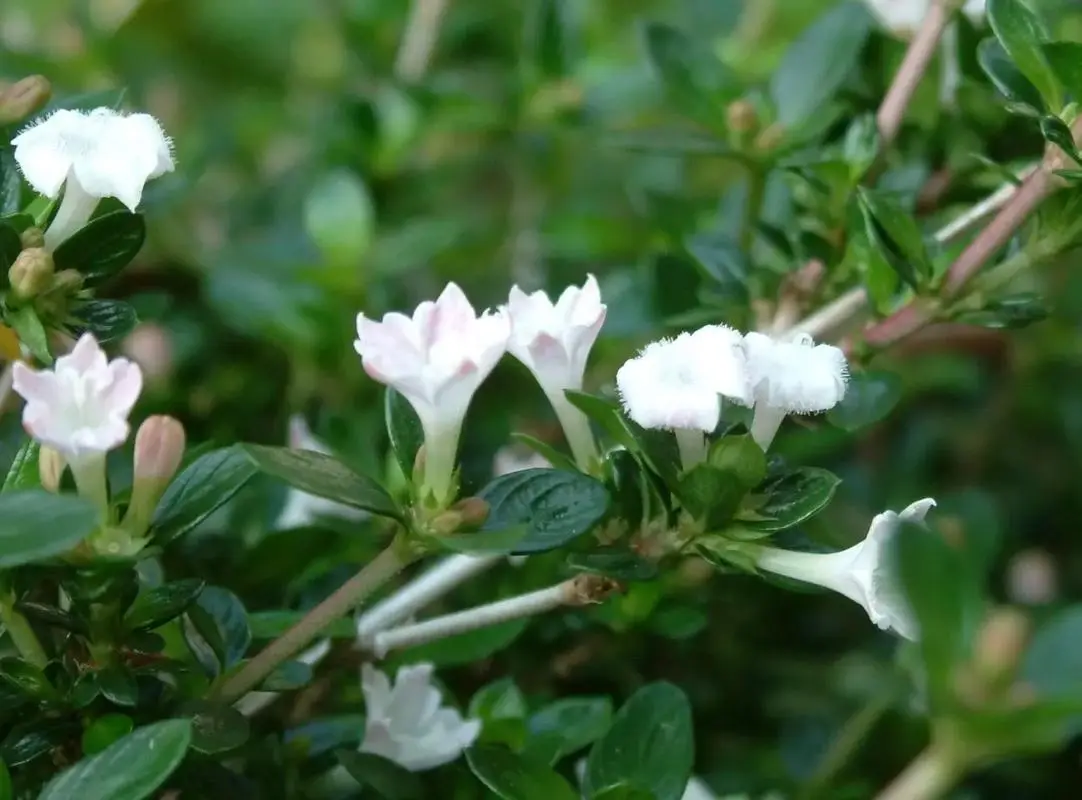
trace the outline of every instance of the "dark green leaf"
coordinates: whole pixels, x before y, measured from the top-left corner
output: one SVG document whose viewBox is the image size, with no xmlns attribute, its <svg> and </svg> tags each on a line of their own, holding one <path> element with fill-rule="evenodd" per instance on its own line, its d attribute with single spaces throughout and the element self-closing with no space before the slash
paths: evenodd
<svg viewBox="0 0 1082 800">
<path fill-rule="evenodd" d="M 578 800 L 579 795 L 566 780 L 554 771 L 544 761 L 532 760 L 499 745 L 480 745 L 466 750 L 467 761 L 475 776 L 491 791 L 503 800 Z"/>
<path fill-rule="evenodd" d="M 97 684 L 102 695 L 114 704 L 126 707 L 134 707 L 138 700 L 138 687 L 134 676 L 124 668 L 120 666 L 109 666 L 99 672 L 97 676 Z"/>
<path fill-rule="evenodd" d="M 1040 19 L 1024 0 L 987 0 L 986 12 L 989 23 L 998 40 L 1020 72 L 1037 88 L 1050 110 L 1057 113 L 1063 105 L 1062 92 L 1059 82 L 1044 54 L 1043 46 L 1048 40 L 1048 36 Z"/>
<path fill-rule="evenodd" d="M 553 469 L 527 469 L 499 477 L 485 487 L 478 496 L 490 504 L 490 513 L 481 531 L 497 531 L 525 525 L 529 530 L 515 547 L 514 552 L 525 554 L 555 549 L 592 529 L 604 516 L 608 509 L 609 495 L 603 484 L 586 475 Z"/>
<path fill-rule="evenodd" d="M 385 393 L 385 422 L 394 455 L 406 479 L 412 479 L 417 454 L 424 441 L 424 434 L 420 420 L 412 407 L 406 398 L 389 386 Z"/>
<path fill-rule="evenodd" d="M 723 436 L 711 445 L 707 459 L 708 464 L 729 474 L 732 480 L 744 490 L 750 490 L 759 484 L 767 474 L 767 466 L 765 454 L 762 449 L 749 434 Z"/>
<path fill-rule="evenodd" d="M 847 1 L 835 5 L 822 15 L 791 44 L 771 78 L 770 87 L 779 122 L 787 128 L 793 128 L 820 112 L 825 103 L 836 93 L 854 68 L 866 40 L 873 27 L 872 17 L 861 3 Z"/>
<path fill-rule="evenodd" d="M 138 322 L 138 317 L 134 308 L 126 302 L 113 300 L 91 300 L 79 305 L 72 313 L 74 320 L 68 323 L 75 335 L 90 331 L 103 343 L 113 341 L 124 337 L 134 329 Z"/>
<path fill-rule="evenodd" d="M 21 204 L 22 179 L 14 157 L 14 149 L 9 146 L 0 147 L 0 215 L 14 214 L 20 210 Z"/>
<path fill-rule="evenodd" d="M 468 718 L 480 720 L 483 725 L 478 743 L 485 744 L 500 743 L 519 751 L 526 736 L 525 719 L 527 711 L 525 699 L 511 678 L 501 678 L 479 689 L 471 698 L 467 713 Z"/>
<path fill-rule="evenodd" d="M 365 726 L 365 718 L 363 714 L 342 714 L 333 716 L 317 718 L 297 727 L 285 731 L 283 738 L 286 743 L 303 747 L 305 755 L 309 758 L 314 758 L 342 746 L 359 746 L 363 737 Z"/>
<path fill-rule="evenodd" d="M 831 424 L 849 431 L 855 431 L 873 424 L 887 417 L 900 400 L 902 387 L 900 379 L 892 373 L 875 370 L 852 373 L 842 401 L 827 413 L 827 419 Z"/>
<path fill-rule="evenodd" d="M 191 746 L 193 750 L 204 754 L 211 755 L 232 750 L 244 744 L 249 739 L 249 725 L 247 717 L 231 706 L 214 704 L 200 699 L 183 704 L 177 712 L 189 718 L 191 723 Z"/>
<path fill-rule="evenodd" d="M 37 800 L 120 800 L 144 800 L 155 792 L 183 760 L 191 740 L 191 726 L 188 720 L 167 720 L 143 727 L 115 742 L 102 752 L 83 760 L 58 775 L 45 788 Z"/>
<path fill-rule="evenodd" d="M 640 556 L 625 547 L 617 545 L 582 553 L 573 553 L 568 556 L 566 565 L 572 572 L 581 573 L 598 574 L 621 581 L 644 581 L 653 580 L 657 575 L 658 569 L 656 563 Z"/>
<path fill-rule="evenodd" d="M 729 294 L 735 299 L 746 299 L 749 269 L 748 258 L 736 242 L 726 235 L 714 232 L 694 235 L 686 241 L 685 246 L 707 277 L 717 283 L 723 291 Z"/>
<path fill-rule="evenodd" d="M 978 62 L 981 68 L 999 92 L 1009 101 L 1007 111 L 1026 116 L 1037 116 L 1047 112 L 1045 102 L 1037 88 L 1021 73 L 997 39 L 990 37 L 980 42 L 977 52 Z"/>
<path fill-rule="evenodd" d="M 1045 115 L 1040 118 L 1040 128 L 1042 136 L 1049 142 L 1057 146 L 1077 163 L 1082 163 L 1082 159 L 1075 144 L 1072 132 L 1060 118 L 1049 115 Z"/>
<path fill-rule="evenodd" d="M 0 759 L 0 800 L 15 800 L 14 790 L 10 773 L 6 764 Z"/>
<path fill-rule="evenodd" d="M 619 403 L 610 398 L 598 396 L 572 390 L 566 390 L 565 395 L 570 402 L 604 430 L 610 437 L 633 453 L 639 453 L 641 448 L 621 414 Z"/>
<path fill-rule="evenodd" d="M 588 797 L 616 783 L 651 792 L 657 800 L 680 800 L 689 777 L 694 757 L 694 746 L 691 709 L 688 699 L 680 689 L 669 683 L 660 682 L 647 685 L 638 690 L 617 713 L 609 730 L 590 752 L 583 788 Z"/>
<path fill-rule="evenodd" d="M 912 216 L 892 194 L 859 187 L 857 193 L 860 208 L 865 220 L 866 231 L 869 239 L 882 253 L 903 279 L 915 289 L 919 288 L 921 281 L 927 279 L 932 274 L 932 265 L 925 245 L 920 227 Z"/>
<path fill-rule="evenodd" d="M 12 688 L 21 693 L 37 699 L 44 699 L 55 695 L 54 689 L 41 669 L 27 662 L 15 657 L 0 658 L 0 680 Z"/>
<path fill-rule="evenodd" d="M 68 551 L 92 533 L 98 525 L 98 512 L 90 502 L 74 495 L 58 495 L 39 489 L 26 489 L 0 494 L 0 550 L 0 568 L 8 568 L 47 559 Z"/>
<path fill-rule="evenodd" d="M 187 579 L 166 584 L 141 592 L 124 616 L 124 626 L 130 630 L 151 630 L 175 618 L 184 612 L 203 590 L 205 582 L 199 579 Z"/>
<path fill-rule="evenodd" d="M 267 676 L 259 686 L 259 691 L 276 692 L 282 692 L 293 691 L 310 683 L 313 676 L 312 666 L 299 661 L 285 661 L 277 666 L 271 674 Z"/>
<path fill-rule="evenodd" d="M 26 346 L 34 357 L 46 365 L 50 365 L 54 362 L 49 348 L 46 330 L 39 316 L 32 306 L 26 305 L 15 308 L 9 308 L 5 315 L 4 321 L 14 330 L 22 344 Z"/>
<path fill-rule="evenodd" d="M 120 271 L 134 259 L 144 243 L 146 232 L 145 223 L 141 215 L 122 210 L 103 215 L 93 220 L 58 246 L 53 254 L 56 270 L 73 269 L 84 275 L 84 285 L 88 287 L 97 286 Z"/>
<path fill-rule="evenodd" d="M 528 739 L 524 748 L 527 755 L 553 763 L 586 747 L 605 735 L 612 722 L 613 712 L 611 700 L 607 697 L 569 697 L 555 701 L 530 716 L 527 722 Z"/>
<path fill-rule="evenodd" d="M 16 604 L 16 609 L 32 621 L 74 632 L 86 634 L 87 630 L 85 622 L 75 615 L 56 606 L 29 601 L 24 598 L 19 600 Z"/>
<path fill-rule="evenodd" d="M 674 27 L 662 23 L 652 22 L 645 25 L 643 31 L 648 59 L 669 98 L 678 109 L 706 123 L 720 123 L 724 118 L 724 85 L 731 81 L 720 61 L 705 47 L 699 45 Z"/>
<path fill-rule="evenodd" d="M 343 750 L 336 753 L 339 761 L 354 779 L 363 786 L 370 787 L 381 797 L 387 800 L 420 800 L 426 796 L 419 777 L 393 762 L 375 755 L 348 750 Z"/>
<path fill-rule="evenodd" d="M 249 614 L 249 622 L 252 638 L 256 640 L 263 640 L 277 638 L 283 634 L 307 615 L 303 612 L 289 611 L 262 611 Z M 351 619 L 338 619 L 321 630 L 321 636 L 339 639 L 352 639 L 356 637 L 356 627 Z"/>
<path fill-rule="evenodd" d="M 1070 41 L 1046 42 L 1042 48 L 1045 58 L 1056 77 L 1061 87 L 1077 102 L 1082 100 L 1082 43 Z"/>
<path fill-rule="evenodd" d="M 571 19 L 565 6 L 565 0 L 532 0 L 526 39 L 526 52 L 538 74 L 545 79 L 552 80 L 566 77 L 570 69 L 570 38 L 571 34 L 570 25 Z"/>
<path fill-rule="evenodd" d="M 134 727 L 133 720 L 127 715 L 115 713 L 110 713 L 97 718 L 84 731 L 81 742 L 84 755 L 91 756 L 104 750 L 123 737 L 131 733 Z"/>
<path fill-rule="evenodd" d="M 681 476 L 677 493 L 684 508 L 695 519 L 701 522 L 707 530 L 723 526 L 736 511 L 747 490 L 736 479 L 732 472 L 703 463 L 695 466 Z"/>
<path fill-rule="evenodd" d="M 251 642 L 251 635 L 244 606 L 232 592 L 217 586 L 206 586 L 199 595 L 189 613 L 193 623 L 205 640 L 213 647 L 218 658 L 224 669 L 230 668 L 243 658 Z M 198 609 L 204 613 L 193 613 Z"/>
<path fill-rule="evenodd" d="M 370 478 L 356 474 L 334 457 L 311 451 L 294 450 L 289 448 L 246 444 L 240 447 L 261 471 L 305 492 L 349 506 L 369 511 L 377 515 L 401 519 L 401 512 L 385 489 Z"/>
<path fill-rule="evenodd" d="M 841 479 L 821 468 L 801 467 L 767 483 L 760 491 L 766 495 L 765 502 L 755 510 L 754 516 L 741 515 L 748 527 L 763 531 L 779 531 L 794 527 L 815 515 L 829 504 Z"/>
<path fill-rule="evenodd" d="M 1049 315 L 1049 310 L 1044 298 L 1033 292 L 1022 292 L 1017 294 L 1006 296 L 989 302 L 981 309 L 963 312 L 955 316 L 957 321 L 967 324 L 996 329 L 1017 329 L 1045 320 Z"/>
<path fill-rule="evenodd" d="M 39 466 L 40 444 L 32 439 L 28 439 L 18 450 L 5 478 L 1 492 L 37 488 L 41 486 Z"/>
<path fill-rule="evenodd" d="M 850 178 L 853 183 L 858 183 L 877 158 L 880 145 L 879 131 L 874 114 L 865 114 L 856 118 L 847 129 L 843 147 L 843 156 L 850 169 Z"/>
<path fill-rule="evenodd" d="M 151 532 L 155 539 L 164 543 L 190 531 L 231 498 L 256 474 L 256 468 L 245 451 L 240 447 L 235 445 L 205 454 L 194 461 L 173 481 L 159 502 L 152 523 Z"/>
<path fill-rule="evenodd" d="M 19 233 L 12 226 L 0 221 L 0 286 L 8 286 L 7 272 L 22 250 L 22 245 Z"/>
<path fill-rule="evenodd" d="M 12 727 L 0 744 L 0 757 L 10 767 L 17 767 L 35 760 L 77 738 L 81 732 L 78 722 L 62 719 L 44 720 L 39 717 Z"/>
</svg>

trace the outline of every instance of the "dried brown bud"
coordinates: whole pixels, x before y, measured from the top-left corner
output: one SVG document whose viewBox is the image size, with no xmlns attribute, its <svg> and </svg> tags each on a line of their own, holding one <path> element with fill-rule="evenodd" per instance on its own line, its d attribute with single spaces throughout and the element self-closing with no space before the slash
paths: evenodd
<svg viewBox="0 0 1082 800">
<path fill-rule="evenodd" d="M 23 300 L 32 299 L 50 287 L 53 280 L 54 266 L 51 254 L 43 248 L 32 248 L 22 250 L 10 268 L 8 274 L 9 282 L 16 297 Z"/>
<path fill-rule="evenodd" d="M 622 586 L 618 581 L 605 576 L 593 574 L 582 574 L 563 583 L 564 591 L 564 604 L 575 606 L 594 604 L 602 602 L 615 592 L 621 590 Z"/>
<path fill-rule="evenodd" d="M 21 121 L 45 105 L 51 95 L 51 85 L 45 77 L 38 75 L 33 75 L 20 80 L 0 93 L 0 125 L 6 125 Z"/>
</svg>

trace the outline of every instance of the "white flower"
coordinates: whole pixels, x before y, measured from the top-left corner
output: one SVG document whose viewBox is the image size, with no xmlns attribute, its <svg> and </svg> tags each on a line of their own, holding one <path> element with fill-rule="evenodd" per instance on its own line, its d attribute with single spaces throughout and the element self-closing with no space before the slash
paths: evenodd
<svg viewBox="0 0 1082 800">
<path fill-rule="evenodd" d="M 138 366 L 123 357 L 109 361 L 92 334 L 86 333 L 78 341 L 70 354 L 59 357 L 51 370 L 33 370 L 20 361 L 14 364 L 13 389 L 27 401 L 23 413 L 23 427 L 35 440 L 61 453 L 70 465 L 80 491 L 100 503 L 106 503 L 104 465 L 106 452 L 120 446 L 129 436 L 128 417 L 142 389 L 142 375 Z"/>
<path fill-rule="evenodd" d="M 170 140 L 153 117 L 146 114 L 123 114 L 109 108 L 98 108 L 88 112 L 60 109 L 34 123 L 14 137 L 15 158 L 27 182 L 40 194 L 55 199 L 64 186 L 63 200 L 45 236 L 46 247 L 51 250 L 86 223 L 100 199 L 113 196 L 134 212 L 140 202 L 145 182 L 174 169 Z"/>
<path fill-rule="evenodd" d="M 892 538 L 898 531 L 900 522 L 920 523 L 935 504 L 934 499 L 926 498 L 913 503 L 899 513 L 886 511 L 874 517 L 865 540 L 843 551 L 827 554 L 803 553 L 763 546 L 758 552 L 757 567 L 790 578 L 819 585 L 840 593 L 864 607 L 873 623 L 883 630 L 893 630 L 906 639 L 917 640 L 918 629 L 889 558 L 888 547 Z"/>
<path fill-rule="evenodd" d="M 748 377 L 739 333 L 723 325 L 709 325 L 690 333 L 683 333 L 673 339 L 664 339 L 647 345 L 638 356 L 626 362 L 617 372 L 616 383 L 624 409 L 630 419 L 646 428 L 672 429 L 675 433 L 686 467 L 701 460 L 705 453 L 705 433 L 713 432 L 719 422 L 722 397 L 743 405 L 750 405 Z"/>
<path fill-rule="evenodd" d="M 865 0 L 865 4 L 882 25 L 897 37 L 908 38 L 915 34 L 932 5 L 933 0 Z M 985 14 L 986 0 L 967 0 L 961 9 L 975 25 L 979 25 Z"/>
<path fill-rule="evenodd" d="M 304 492 L 291 487 L 287 492 L 285 504 L 272 526 L 273 530 L 287 530 L 312 525 L 322 517 L 338 517 L 343 519 L 360 520 L 369 516 L 364 511 Z M 296 450 L 304 450 L 332 456 L 331 450 L 322 442 L 315 438 L 302 415 L 296 414 L 289 419 L 289 447 Z"/>
<path fill-rule="evenodd" d="M 844 397 L 848 375 L 848 365 L 844 354 L 839 348 L 828 345 L 816 345 L 808 334 L 798 334 L 789 341 L 780 341 L 753 331 L 744 337 L 748 373 L 754 402 L 754 414 L 751 433 L 756 442 L 765 450 L 769 447 L 785 415 L 818 413 L 830 409 Z"/>
<path fill-rule="evenodd" d="M 362 668 L 362 687 L 366 703 L 366 728 L 360 751 L 386 757 L 413 772 L 427 770 L 453 761 L 476 740 L 481 730 L 481 721 L 464 718 L 455 708 L 441 705 L 440 692 L 431 685 L 433 665 L 426 663 L 399 668 L 393 687 L 385 674 L 366 663 Z"/>
<path fill-rule="evenodd" d="M 581 390 L 587 359 L 605 319 L 606 307 L 601 301 L 599 288 L 595 277 L 590 274 L 581 288 L 573 286 L 566 288 L 554 305 L 544 290 L 526 294 L 516 286 L 512 287 L 506 310 L 512 328 L 508 351 L 527 367 L 541 386 L 557 414 L 579 466 L 586 469 L 596 455 L 596 447 L 586 416 L 566 399 L 565 390 Z"/>
<path fill-rule="evenodd" d="M 387 313 L 379 323 L 358 314 L 355 348 L 361 356 L 365 371 L 374 379 L 394 388 L 408 400 L 418 415 L 424 432 L 424 491 L 431 492 L 441 505 L 449 502 L 459 436 L 463 420 L 473 395 L 505 352 L 510 332 L 508 318 L 500 312 L 477 315 L 461 289 L 450 282 L 435 303 L 427 301 L 420 304 L 411 318 L 399 313 Z"/>
<path fill-rule="evenodd" d="M 512 445 L 507 445 L 496 451 L 493 463 L 493 476 L 498 477 L 527 469 L 542 468 L 552 468 L 552 464 L 543 456 L 532 450 L 518 448 Z"/>
</svg>

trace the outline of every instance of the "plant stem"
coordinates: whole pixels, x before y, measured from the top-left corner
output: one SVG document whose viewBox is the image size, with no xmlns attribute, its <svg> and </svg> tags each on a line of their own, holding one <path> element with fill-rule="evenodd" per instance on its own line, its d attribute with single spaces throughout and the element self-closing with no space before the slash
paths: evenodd
<svg viewBox="0 0 1082 800">
<path fill-rule="evenodd" d="M 933 800 L 940 797 L 952 787 L 960 776 L 961 771 L 956 763 L 948 757 L 943 748 L 932 745 L 910 763 L 905 769 L 892 783 L 877 796 L 875 800 Z"/>
<path fill-rule="evenodd" d="M 766 175 L 758 165 L 750 165 L 747 179 L 747 193 L 745 199 L 744 211 L 738 241 L 741 250 L 748 254 L 755 240 L 756 227 L 761 215 L 765 194 L 765 187 Z"/>
<path fill-rule="evenodd" d="M 0 601 L 0 619 L 8 633 L 14 645 L 24 660 L 39 668 L 44 668 L 48 662 L 48 658 L 40 642 L 26 618 L 14 608 L 14 600 Z"/>
<path fill-rule="evenodd" d="M 351 611 L 373 592 L 407 565 L 411 559 L 402 543 L 396 538 L 393 542 L 347 582 L 280 637 L 272 642 L 213 692 L 215 698 L 228 703 L 234 701 L 255 687 L 281 663 L 290 658 L 315 639 L 327 625 Z"/>
<path fill-rule="evenodd" d="M 419 80 L 426 72 L 437 41 L 442 20 L 450 0 L 413 0 L 408 21 L 395 59 L 394 73 L 397 78 L 406 82 L 413 83 Z"/>
<path fill-rule="evenodd" d="M 805 800 L 820 796 L 829 786 L 863 744 L 870 733 L 886 711 L 890 708 L 897 694 L 893 685 L 890 690 L 874 695 L 860 710 L 847 720 L 833 741 L 804 788 L 801 797 Z"/>
<path fill-rule="evenodd" d="M 902 62 L 894 77 L 877 114 L 877 122 L 881 143 L 881 150 L 885 150 L 896 138 L 908 106 L 917 88 L 938 48 L 940 40 L 953 14 L 953 0 L 935 0 L 924 16 L 920 27 L 909 45 Z"/>
</svg>

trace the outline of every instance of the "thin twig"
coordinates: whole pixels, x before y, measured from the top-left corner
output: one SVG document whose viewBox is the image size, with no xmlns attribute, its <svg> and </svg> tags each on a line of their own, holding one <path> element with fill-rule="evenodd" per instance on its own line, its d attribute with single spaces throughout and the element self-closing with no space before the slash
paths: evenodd
<svg viewBox="0 0 1082 800">
<path fill-rule="evenodd" d="M 438 37 L 443 17 L 450 0 L 413 0 L 409 18 L 395 59 L 394 73 L 397 78 L 408 83 L 414 83 L 420 80 L 427 71 Z"/>
</svg>

